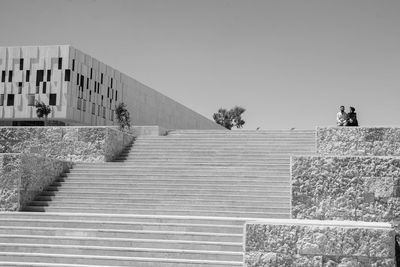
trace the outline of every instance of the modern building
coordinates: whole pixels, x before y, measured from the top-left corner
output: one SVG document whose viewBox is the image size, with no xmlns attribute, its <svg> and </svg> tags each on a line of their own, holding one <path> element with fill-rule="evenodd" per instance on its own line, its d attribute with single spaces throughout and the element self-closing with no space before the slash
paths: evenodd
<svg viewBox="0 0 400 267">
<path fill-rule="evenodd" d="M 41 125 L 44 121 L 37 118 L 35 105 L 35 101 L 41 101 L 50 106 L 52 111 L 48 118 L 52 125 L 116 125 L 115 108 L 121 101 L 125 103 L 131 115 L 132 125 L 156 125 L 171 129 L 222 129 L 219 125 L 164 95 L 69 45 L 47 46 L 0 47 L 0 125 L 4 126 L 15 125 Z"/>
</svg>

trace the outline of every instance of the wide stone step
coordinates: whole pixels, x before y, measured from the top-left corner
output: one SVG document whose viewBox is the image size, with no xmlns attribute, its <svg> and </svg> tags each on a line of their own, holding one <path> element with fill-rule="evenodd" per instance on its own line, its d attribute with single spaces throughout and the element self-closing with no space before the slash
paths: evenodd
<svg viewBox="0 0 400 267">
<path fill-rule="evenodd" d="M 93 186 L 84 188 L 85 187 L 78 187 L 70 186 L 67 184 L 61 188 L 49 186 L 45 191 L 58 191 L 78 193 L 104 193 L 105 195 L 115 193 L 119 194 L 122 193 L 128 193 L 135 194 L 133 193 L 162 194 L 177 194 L 177 195 L 185 193 L 201 194 L 212 195 L 231 195 L 246 196 L 251 195 L 258 196 L 262 196 L 266 194 L 275 195 L 290 194 L 290 186 L 280 187 L 269 187 L 260 189 L 256 188 L 251 189 L 221 188 L 203 188 L 179 188 L 151 187 L 141 187 L 141 188 L 132 186 L 131 188 L 121 187 L 97 187 Z"/>
<path fill-rule="evenodd" d="M 196 224 L 174 223 L 136 222 L 122 222 L 81 220 L 71 220 L 41 219 L 28 219 L 18 218 L 10 219 L 12 218 L 2 219 L 0 217 L 0 226 L 25 226 L 29 225 L 31 227 L 68 228 L 93 229 L 102 229 L 125 230 L 138 230 L 161 231 L 179 231 L 200 232 L 231 233 L 240 234 L 243 230 L 243 226 L 229 225 L 220 225 Z"/>
<path fill-rule="evenodd" d="M 288 180 L 275 180 L 265 179 L 265 181 L 257 180 L 244 180 L 246 179 L 238 180 L 231 179 L 221 180 L 212 180 L 210 179 L 206 180 L 194 179 L 196 180 L 180 179 L 145 179 L 147 180 L 139 179 L 131 179 L 133 178 L 121 179 L 110 178 L 100 179 L 101 178 L 92 179 L 81 177 L 73 177 L 75 178 L 59 179 L 51 185 L 56 186 L 63 186 L 66 182 L 68 185 L 81 186 L 91 186 L 95 184 L 101 186 L 108 186 L 112 185 L 123 186 L 128 186 L 137 185 L 141 186 L 145 185 L 154 184 L 160 186 L 170 186 L 168 185 L 186 186 L 190 187 L 195 186 L 205 186 L 209 187 L 214 186 L 226 186 L 230 187 L 239 186 L 245 188 L 257 187 L 270 186 L 286 186 L 290 185 Z"/>
<path fill-rule="evenodd" d="M 145 156 L 141 157 L 137 157 L 133 159 L 129 160 L 123 159 L 117 159 L 111 162 L 104 162 L 110 164 L 132 164 L 139 163 L 137 164 L 158 163 L 171 163 L 194 164 L 245 164 L 243 165 L 250 164 L 269 164 L 267 163 L 276 164 L 290 164 L 290 157 L 288 156 L 284 158 L 271 158 L 267 159 L 265 158 L 261 158 L 254 157 L 254 159 L 246 161 L 238 158 L 229 158 L 231 159 L 222 158 L 218 159 L 206 157 L 191 158 L 174 156 L 176 157 L 168 157 L 170 158 L 165 157 L 161 158 L 157 156 Z"/>
<path fill-rule="evenodd" d="M 242 167 L 246 168 L 247 167 L 252 168 L 256 167 L 269 168 L 290 168 L 290 162 L 281 163 L 267 162 L 262 163 L 252 162 L 243 163 L 239 162 L 227 162 L 223 163 L 203 162 L 191 162 L 193 163 L 185 162 L 177 162 L 179 163 L 168 161 L 158 161 L 156 162 L 148 161 L 146 162 L 115 162 L 93 163 L 89 163 L 85 164 L 81 163 L 74 165 L 74 169 L 101 169 L 116 168 L 116 167 L 121 169 L 130 168 L 155 167 L 172 168 L 183 168 L 181 167 L 190 168 L 202 168 L 206 167 L 211 168 L 218 167 Z"/>
<path fill-rule="evenodd" d="M 99 171 L 111 171 L 118 172 L 122 171 L 141 170 L 155 169 L 159 170 L 172 171 L 176 170 L 199 171 L 206 170 L 209 171 L 222 171 L 226 170 L 229 171 L 233 170 L 233 171 L 237 170 L 241 171 L 246 170 L 265 170 L 270 171 L 289 170 L 291 166 L 287 165 L 279 165 L 275 164 L 265 165 L 221 165 L 206 165 L 172 164 L 145 164 L 141 165 L 135 164 L 137 165 L 125 166 L 117 166 L 113 165 L 95 166 L 86 165 L 84 166 L 77 165 L 69 172 L 82 171 L 90 171 L 94 170 Z"/>
<path fill-rule="evenodd" d="M 283 209 L 276 212 L 260 212 L 232 211 L 227 208 L 223 211 L 219 211 L 207 210 L 204 211 L 200 210 L 187 210 L 183 209 L 179 210 L 162 209 L 158 210 L 150 209 L 134 209 L 108 208 L 92 208 L 69 206 L 70 207 L 65 206 L 61 207 L 45 206 L 41 207 L 35 206 L 27 206 L 23 210 L 34 212 L 67 212 L 96 213 L 119 214 L 136 214 L 169 215 L 178 215 L 185 216 L 183 215 L 196 216 L 226 217 L 247 218 L 290 218 L 290 209 L 283 210 Z"/>
<path fill-rule="evenodd" d="M 214 233 L 181 231 L 161 231 L 139 230 L 129 230 L 107 229 L 95 229 L 73 228 L 32 227 L 22 226 L 0 226 L 0 234 L 2 235 L 6 234 L 21 235 L 32 235 L 65 236 L 96 237 L 111 238 L 147 239 L 181 240 L 194 241 L 226 242 L 241 242 L 242 238 L 242 234 L 222 233 Z"/>
<path fill-rule="evenodd" d="M 97 221 L 124 222 L 131 222 L 138 223 L 136 222 L 153 223 L 166 223 L 189 224 L 205 224 L 228 225 L 236 225 L 243 226 L 245 222 L 245 219 L 229 218 L 227 217 L 223 218 L 201 217 L 179 216 L 165 216 L 143 215 L 101 214 L 68 213 L 51 213 L 23 212 L 14 213 L 8 212 L 0 212 L 1 218 L 6 219 L 8 218 L 13 219 L 23 219 L 28 220 L 32 219 L 53 220 L 62 220 L 66 221 L 77 220 L 84 221 L 82 220 Z"/>
<path fill-rule="evenodd" d="M 233 206 L 237 207 L 241 206 L 272 207 L 278 207 L 284 205 L 289 205 L 290 201 L 289 197 L 285 199 L 280 197 L 270 198 L 268 201 L 264 200 L 257 201 L 243 200 L 224 200 L 204 199 L 200 200 L 192 199 L 178 199 L 154 198 L 122 198 L 118 196 L 112 197 L 108 196 L 103 198 L 88 197 L 88 196 L 83 195 L 79 197 L 75 196 L 72 200 L 78 201 L 84 203 L 106 203 L 129 204 L 140 204 L 145 205 L 152 204 L 157 205 L 161 204 L 168 205 L 176 205 L 180 204 L 185 203 L 185 205 L 201 205 L 205 206 L 209 205 L 220 206 Z M 71 198 L 67 196 L 39 196 L 34 199 L 37 201 L 70 201 Z"/>
<path fill-rule="evenodd" d="M 267 206 L 268 205 L 256 206 L 250 206 L 240 205 L 236 206 L 222 205 L 207 205 L 179 203 L 174 204 L 170 203 L 166 204 L 129 204 L 116 202 L 110 203 L 98 203 L 69 200 L 56 200 L 51 202 L 35 201 L 31 202 L 30 206 L 60 208 L 64 207 L 89 208 L 100 210 L 105 209 L 112 210 L 113 208 L 116 210 L 151 210 L 155 211 L 164 210 L 172 210 L 201 211 L 224 212 L 228 210 L 234 212 L 257 212 L 262 213 L 289 212 L 290 207 L 289 204 L 283 205 L 283 204 Z"/>
<path fill-rule="evenodd" d="M 275 180 L 280 181 L 290 181 L 290 173 L 283 173 L 267 174 L 263 173 L 254 175 L 255 174 L 232 174 L 216 173 L 212 175 L 208 174 L 200 173 L 183 174 L 179 173 L 166 174 L 162 173 L 135 173 L 137 172 L 129 173 L 130 172 L 115 174 L 95 172 L 89 172 L 84 174 L 80 173 L 67 173 L 59 176 L 62 178 L 70 179 L 74 178 L 87 179 L 93 179 L 97 178 L 102 179 L 140 179 L 144 180 L 159 179 L 165 179 L 203 180 L 209 180 L 222 181 L 226 179 L 240 180 L 249 179 L 249 183 L 252 179 L 266 181 L 271 181 Z"/>
<path fill-rule="evenodd" d="M 155 198 L 160 199 L 181 199 L 182 201 L 189 200 L 205 200 L 209 199 L 218 200 L 231 200 L 240 201 L 251 200 L 249 201 L 260 200 L 258 201 L 273 199 L 289 199 L 291 195 L 287 192 L 271 192 L 267 194 L 258 195 L 248 194 L 238 194 L 234 193 L 224 194 L 212 194 L 206 193 L 194 194 L 196 193 L 181 191 L 183 192 L 176 192 L 154 193 L 150 194 Z M 110 194 L 106 191 L 96 192 L 87 192 L 83 191 L 79 192 L 69 190 L 67 191 L 43 191 L 41 195 L 48 196 L 56 196 L 70 197 L 72 198 L 77 197 L 88 196 L 100 198 Z M 150 196 L 148 192 L 118 192 L 116 195 L 122 198 L 141 198 Z"/>
<path fill-rule="evenodd" d="M 196 241 L 172 240 L 142 239 L 112 238 L 100 238 L 65 236 L 41 236 L 19 235 L 0 235 L 0 243 L 11 243 L 34 244 L 51 244 L 66 245 L 89 246 L 101 246 L 124 247 L 147 248 L 164 248 L 175 249 L 198 250 L 224 251 L 241 252 L 243 246 L 241 242 L 218 242 Z"/>
<path fill-rule="evenodd" d="M 159 189 L 163 190 L 176 189 L 193 190 L 194 187 L 193 184 L 175 183 L 99 183 L 95 181 L 88 181 L 85 183 L 69 183 L 71 182 L 53 184 L 53 185 L 48 187 L 46 190 L 50 191 L 53 190 L 58 191 L 66 189 L 75 188 L 102 189 L 110 189 L 114 190 L 114 188 L 124 190 L 130 190 L 131 188 L 140 189 Z M 235 190 L 248 191 L 250 192 L 262 190 L 265 192 L 269 192 L 272 190 L 282 191 L 282 189 L 289 189 L 291 185 L 287 182 L 282 184 L 274 183 L 269 183 L 261 185 L 255 185 L 253 184 L 249 185 L 233 184 L 225 185 L 224 183 L 214 184 L 195 184 L 195 190 L 214 190 L 218 189 L 225 190 Z"/>
<path fill-rule="evenodd" d="M 243 257 L 242 252 L 214 251 L 189 250 L 177 249 L 144 248 L 111 247 L 97 246 L 75 246 L 67 245 L 45 244 L 16 244 L 0 243 L 0 251 L 7 252 L 32 253 L 44 253 L 70 255 L 101 255 L 125 257 L 139 257 L 158 258 L 181 259 L 208 260 L 229 261 L 241 261 Z"/>
<path fill-rule="evenodd" d="M 30 267 L 32 262 L 40 262 L 40 264 L 47 263 L 57 263 L 61 262 L 64 264 L 89 264 L 93 266 L 115 266 L 146 267 L 152 267 L 156 266 L 163 267 L 197 267 L 201 266 L 212 267 L 223 267 L 242 266 L 242 262 L 228 261 L 218 261 L 196 260 L 192 260 L 160 258 L 158 259 L 152 258 L 104 256 L 96 255 L 73 255 L 57 254 L 35 253 L 7 252 L 0 252 L 0 262 L 5 262 L 6 266 L 13 266 L 6 262 L 28 262 Z"/>
<path fill-rule="evenodd" d="M 84 169 L 80 170 L 71 170 L 69 174 L 77 174 L 84 175 L 88 174 L 93 175 L 108 175 L 113 177 L 124 174 L 135 175 L 148 175 L 150 176 L 159 174 L 162 175 L 176 175 L 180 176 L 184 175 L 191 176 L 201 175 L 211 177 L 215 175 L 222 175 L 234 177 L 253 176 L 259 176 L 263 177 L 279 175 L 289 175 L 290 171 L 289 169 L 265 170 L 243 170 L 231 170 L 233 169 L 228 170 L 224 169 L 218 170 L 207 169 L 201 170 L 189 170 L 184 168 L 182 169 L 171 170 L 165 169 L 151 169 L 153 168 L 146 169 L 144 168 L 139 170 L 138 169 L 132 170 L 93 170 Z"/>
</svg>

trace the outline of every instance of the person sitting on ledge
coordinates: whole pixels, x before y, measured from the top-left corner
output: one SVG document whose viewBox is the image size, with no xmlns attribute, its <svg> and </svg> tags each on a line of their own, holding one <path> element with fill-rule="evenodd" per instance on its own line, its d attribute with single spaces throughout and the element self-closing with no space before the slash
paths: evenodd
<svg viewBox="0 0 400 267">
<path fill-rule="evenodd" d="M 347 121 L 348 117 L 346 111 L 345 113 L 345 109 L 344 106 L 340 106 L 340 110 L 337 114 L 337 126 L 347 126 Z"/>
<path fill-rule="evenodd" d="M 348 117 L 347 122 L 347 126 L 358 126 L 357 113 L 356 115 L 355 109 L 354 107 L 350 107 L 350 111 L 347 115 Z"/>
</svg>

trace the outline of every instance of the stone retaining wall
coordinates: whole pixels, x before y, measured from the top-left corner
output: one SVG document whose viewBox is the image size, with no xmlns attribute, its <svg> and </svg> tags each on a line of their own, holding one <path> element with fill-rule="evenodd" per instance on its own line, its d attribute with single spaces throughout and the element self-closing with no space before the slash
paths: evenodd
<svg viewBox="0 0 400 267">
<path fill-rule="evenodd" d="M 51 184 L 60 174 L 69 170 L 72 166 L 71 162 L 62 161 L 54 159 L 45 158 L 30 154 L 0 154 L 0 211 L 18 211 L 31 201 L 38 194 L 43 191 L 43 189 Z"/>
<path fill-rule="evenodd" d="M 355 220 L 385 222 L 389 222 L 400 219 L 400 157 L 343 156 L 339 157 L 332 156 L 328 157 L 316 156 L 295 156 L 291 158 L 292 188 L 292 218 L 303 219 L 342 220 Z"/>
<path fill-rule="evenodd" d="M 388 223 L 370 223 L 343 221 L 341 222 L 297 220 L 271 220 L 248 222 L 245 226 L 245 261 L 244 266 L 249 267 L 284 266 L 305 266 L 309 267 L 316 266 L 347 266 L 351 267 L 394 266 L 395 244 L 395 232 Z"/>
<path fill-rule="evenodd" d="M 91 127 L 0 127 L 0 153 L 26 153 L 37 154 L 41 156 L 46 157 L 77 162 L 101 162 L 113 160 L 127 145 L 133 141 L 134 137 L 133 135 L 120 131 L 115 127 Z"/>
<path fill-rule="evenodd" d="M 317 127 L 317 153 L 324 155 L 364 155 L 387 156 L 400 156 L 400 128 L 390 127 Z"/>
</svg>

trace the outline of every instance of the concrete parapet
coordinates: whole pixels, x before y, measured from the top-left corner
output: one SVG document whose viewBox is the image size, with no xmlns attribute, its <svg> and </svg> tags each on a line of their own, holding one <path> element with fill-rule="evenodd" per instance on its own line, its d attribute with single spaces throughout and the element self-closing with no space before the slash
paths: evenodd
<svg viewBox="0 0 400 267">
<path fill-rule="evenodd" d="M 245 226 L 244 266 L 248 267 L 271 266 L 389 266 L 395 266 L 395 232 L 389 223 L 374 223 L 343 221 L 290 220 L 269 219 L 247 222 Z"/>
<path fill-rule="evenodd" d="M 32 201 L 35 196 L 40 193 L 56 179 L 60 174 L 69 170 L 72 166 L 71 162 L 64 161 L 40 157 L 36 155 L 28 154 L 11 154 L 6 153 L 0 155 L 0 211 L 16 211 L 20 210 L 31 201 Z"/>
<path fill-rule="evenodd" d="M 98 162 L 111 161 L 122 152 L 124 148 L 134 140 L 134 135 L 119 131 L 117 127 L 93 126 L 86 127 L 84 126 L 75 126 L 73 127 L 0 127 L 0 153 L 28 153 L 35 154 L 46 157 L 77 162 Z"/>
<path fill-rule="evenodd" d="M 317 127 L 317 153 L 325 155 L 360 155 L 391 156 L 400 156 L 400 127 Z"/>
</svg>

